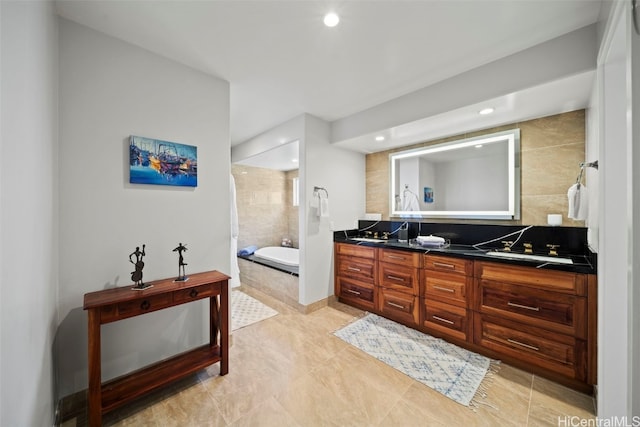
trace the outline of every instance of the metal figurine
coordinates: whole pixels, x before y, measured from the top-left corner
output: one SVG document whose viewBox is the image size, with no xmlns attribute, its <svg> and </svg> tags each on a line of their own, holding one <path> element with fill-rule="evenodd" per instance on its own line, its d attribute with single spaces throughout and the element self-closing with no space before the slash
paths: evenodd
<svg viewBox="0 0 640 427">
<path fill-rule="evenodd" d="M 140 247 L 136 247 L 135 251 L 129 255 L 129 261 L 135 265 L 135 271 L 131 273 L 131 278 L 135 283 L 135 288 L 140 289 L 144 289 L 145 287 L 144 283 L 142 282 L 144 263 L 142 260 L 145 255 L 145 244 L 142 244 L 142 251 L 140 251 Z M 135 255 L 136 259 L 135 263 L 131 258 Z"/>
<path fill-rule="evenodd" d="M 173 249 L 173 252 L 178 252 L 179 256 L 178 275 L 176 281 L 185 281 L 189 278 L 186 277 L 185 266 L 188 264 L 184 263 L 184 260 L 182 252 L 187 251 L 186 245 L 181 244 L 180 242 L 177 247 Z"/>
</svg>

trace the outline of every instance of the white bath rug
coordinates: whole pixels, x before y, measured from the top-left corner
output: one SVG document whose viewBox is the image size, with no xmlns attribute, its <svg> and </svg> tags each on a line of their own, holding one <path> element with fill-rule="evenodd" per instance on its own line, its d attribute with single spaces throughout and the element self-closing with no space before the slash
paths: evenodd
<svg viewBox="0 0 640 427">
<path fill-rule="evenodd" d="M 233 290 L 231 293 L 231 320 L 232 330 L 236 330 L 249 325 L 266 319 L 276 315 L 278 312 L 252 297 L 238 290 Z"/>
<path fill-rule="evenodd" d="M 370 313 L 334 333 L 338 337 L 392 367 L 459 403 L 466 406 L 471 404 L 483 380 L 489 371 L 496 369 L 496 364 L 490 359 L 431 336 L 379 316 Z M 478 395 L 484 395 L 481 390 Z"/>
</svg>

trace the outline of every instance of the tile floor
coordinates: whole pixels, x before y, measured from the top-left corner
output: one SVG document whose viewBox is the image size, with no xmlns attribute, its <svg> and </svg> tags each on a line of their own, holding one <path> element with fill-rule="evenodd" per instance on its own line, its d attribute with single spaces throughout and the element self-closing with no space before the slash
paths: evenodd
<svg viewBox="0 0 640 427">
<path fill-rule="evenodd" d="M 358 350 L 332 335 L 333 331 L 348 323 L 363 312 L 338 303 L 306 315 L 300 313 L 266 295 L 248 288 L 248 293 L 279 311 L 279 315 L 235 331 L 230 352 L 230 372 L 221 378 L 218 364 L 105 416 L 103 425 L 110 426 L 416 426 L 557 426 L 564 417 L 594 418 L 593 403 L 591 397 L 504 364 L 490 382 L 486 402 L 491 405 L 480 405 L 475 411 L 460 405 Z M 84 416 L 63 422 L 63 427 L 84 426 Z"/>
</svg>

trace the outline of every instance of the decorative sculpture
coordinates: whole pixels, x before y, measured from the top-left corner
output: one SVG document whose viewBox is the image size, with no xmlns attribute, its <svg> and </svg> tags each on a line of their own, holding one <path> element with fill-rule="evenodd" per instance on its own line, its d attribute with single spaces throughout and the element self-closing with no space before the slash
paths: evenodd
<svg viewBox="0 0 640 427">
<path fill-rule="evenodd" d="M 173 252 L 178 252 L 179 256 L 178 267 L 178 276 L 176 280 L 177 281 L 185 281 L 189 279 L 186 277 L 185 266 L 188 264 L 184 263 L 183 252 L 187 250 L 186 246 L 181 243 L 177 246 L 177 247 L 173 249 Z"/>
<path fill-rule="evenodd" d="M 135 267 L 135 271 L 131 273 L 131 278 L 135 283 L 134 289 L 145 289 L 150 286 L 145 286 L 142 280 L 143 276 L 143 272 L 142 271 L 144 267 L 143 257 L 146 255 L 145 250 L 145 244 L 142 245 L 142 250 L 140 250 L 140 247 L 136 247 L 135 251 L 129 255 L 129 260 Z M 135 263 L 131 258 L 135 255 L 136 259 Z"/>
</svg>

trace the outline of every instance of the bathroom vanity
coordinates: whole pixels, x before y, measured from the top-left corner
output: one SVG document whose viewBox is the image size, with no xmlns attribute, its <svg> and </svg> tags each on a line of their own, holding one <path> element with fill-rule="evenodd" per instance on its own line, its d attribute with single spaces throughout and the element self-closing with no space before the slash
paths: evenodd
<svg viewBox="0 0 640 427">
<path fill-rule="evenodd" d="M 401 244 L 393 240 L 356 240 L 337 232 L 334 239 L 335 255 L 335 294 L 341 302 L 375 313 L 469 349 L 586 392 L 591 392 L 596 378 L 596 319 L 597 283 L 595 270 L 589 262 L 582 262 L 582 258 L 571 264 L 549 263 L 544 261 L 493 256 L 469 246 L 466 250 L 459 247 L 429 249 L 410 243 Z"/>
</svg>

